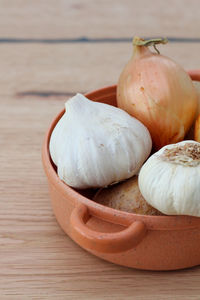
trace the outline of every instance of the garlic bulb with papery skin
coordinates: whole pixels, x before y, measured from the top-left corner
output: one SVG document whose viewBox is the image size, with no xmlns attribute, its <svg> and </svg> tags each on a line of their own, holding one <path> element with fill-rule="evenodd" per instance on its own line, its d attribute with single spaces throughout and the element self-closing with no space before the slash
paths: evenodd
<svg viewBox="0 0 200 300">
<path fill-rule="evenodd" d="M 183 215 L 200 216 L 200 143 L 188 140 L 189 141 L 183 141 L 179 143 L 165 146 L 149 158 L 142 167 L 139 173 L 139 188 L 145 200 L 156 209 L 167 215 Z"/>
<path fill-rule="evenodd" d="M 58 122 L 52 133 L 50 141 L 50 153 L 53 161 L 57 167 L 59 177 L 70 186 L 82 189 L 92 187 L 104 187 L 130 177 L 137 173 L 143 163 L 150 154 L 152 144 L 150 134 L 144 125 L 124 111 L 118 108 L 102 103 L 94 102 L 79 94 L 78 94 L 65 103 L 66 112 Z"/>
<path fill-rule="evenodd" d="M 191 126 L 195 116 L 195 112 L 197 108 L 197 93 L 192 81 L 189 76 L 182 67 L 170 59 L 157 53 L 152 53 L 147 46 L 159 43 L 165 43 L 165 40 L 160 39 L 145 41 L 139 38 L 135 38 L 133 42 L 134 46 L 134 52 L 132 57 L 125 67 L 120 76 L 117 88 L 117 105 L 139 120 L 149 129 L 155 149 L 159 149 L 165 145 L 181 141 Z"/>
</svg>

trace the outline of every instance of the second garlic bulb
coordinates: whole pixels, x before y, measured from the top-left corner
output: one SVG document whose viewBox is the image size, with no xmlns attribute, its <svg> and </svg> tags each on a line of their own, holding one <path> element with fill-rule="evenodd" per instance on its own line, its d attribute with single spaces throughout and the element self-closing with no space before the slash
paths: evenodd
<svg viewBox="0 0 200 300">
<path fill-rule="evenodd" d="M 183 215 L 200 216 L 200 143 L 188 140 L 165 146 L 149 158 L 142 167 L 139 174 L 139 187 L 142 194 L 146 201 L 155 208 L 165 214 L 170 215 Z"/>
</svg>

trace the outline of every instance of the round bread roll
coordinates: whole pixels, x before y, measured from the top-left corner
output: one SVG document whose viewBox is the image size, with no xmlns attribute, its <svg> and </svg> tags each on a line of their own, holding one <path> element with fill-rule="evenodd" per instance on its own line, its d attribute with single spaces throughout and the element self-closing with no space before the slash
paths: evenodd
<svg viewBox="0 0 200 300">
<path fill-rule="evenodd" d="M 139 214 L 144 215 L 162 215 L 162 213 L 157 210 L 147 203 L 141 194 L 138 185 L 138 176 L 135 176 L 121 183 L 112 186 L 107 188 L 100 189 L 95 195 L 93 199 L 94 201 L 106 206 L 119 210 L 131 213 Z"/>
</svg>

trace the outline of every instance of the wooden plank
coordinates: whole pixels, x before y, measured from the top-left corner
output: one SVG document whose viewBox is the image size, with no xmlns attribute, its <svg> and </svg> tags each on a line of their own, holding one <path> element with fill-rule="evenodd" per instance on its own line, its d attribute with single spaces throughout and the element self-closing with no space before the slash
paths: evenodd
<svg viewBox="0 0 200 300">
<path fill-rule="evenodd" d="M 81 49 L 75 45 L 58 45 L 54 46 L 42 45 L 16 45 L 12 47 L 3 44 L 0 48 L 0 58 L 1 72 L 0 91 L 1 115 L 0 121 L 1 135 L 1 150 L 0 163 L 2 172 L 0 174 L 0 192 L 1 196 L 0 207 L 0 299 L 134 299 L 195 299 L 199 299 L 200 289 L 199 285 L 200 275 L 200 267 L 171 273 L 159 272 L 148 272 L 128 269 L 105 262 L 89 254 L 80 248 L 65 235 L 57 224 L 51 209 L 46 181 L 41 162 L 41 145 L 46 130 L 51 120 L 63 107 L 65 100 L 72 94 L 78 91 L 87 91 L 110 84 L 115 83 L 121 70 L 131 51 L 130 45 L 123 44 L 113 44 L 98 45 L 81 45 Z M 165 49 L 166 54 L 173 56 L 187 67 L 195 67 L 200 45 L 183 45 L 183 47 L 174 44 Z M 187 56 L 190 49 L 197 55 Z M 49 92 L 49 97 L 41 94 Z"/>
<path fill-rule="evenodd" d="M 52 95 L 56 99 L 64 99 L 77 92 L 86 92 L 116 83 L 120 73 L 132 54 L 132 47 L 131 43 L 108 43 L 104 44 L 63 44 L 59 45 L 27 44 L 22 44 L 14 45 L 6 44 L 0 46 L 0 62 L 2 73 L 0 84 L 0 95 L 11 95 L 14 97 L 9 100 L 15 103 L 21 103 L 20 101 L 26 97 L 29 99 L 33 97 L 35 99 L 45 98 L 45 94 L 41 94 L 46 92 L 46 98 Z M 159 48 L 161 53 L 170 57 L 179 63 L 186 69 L 191 69 L 198 68 L 200 64 L 200 60 L 199 56 L 200 50 L 200 44 L 190 43 L 170 43 L 164 46 L 162 44 Z M 40 106 L 39 102 L 33 101 L 33 105 L 37 107 L 36 103 Z"/>
<path fill-rule="evenodd" d="M 129 0 L 122 1 L 118 0 L 114 1 L 110 0 L 93 1 L 91 0 L 56 0 L 58 1 L 50 0 L 31 1 L 21 0 L 11 1 L 1 0 L 0 3 L 0 37 L 53 38 L 59 38 L 66 37 L 71 38 L 83 36 L 95 37 L 131 37 L 135 35 L 150 36 L 148 35 L 158 36 L 162 35 L 166 36 L 199 37 L 199 0 L 170 0 L 164 1 L 156 0 L 152 0 L 151 4 L 146 0 L 135 1 Z"/>
</svg>

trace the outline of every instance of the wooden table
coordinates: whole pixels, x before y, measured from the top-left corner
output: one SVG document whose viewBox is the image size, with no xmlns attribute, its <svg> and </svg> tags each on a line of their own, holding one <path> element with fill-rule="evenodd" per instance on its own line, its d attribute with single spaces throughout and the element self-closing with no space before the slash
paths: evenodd
<svg viewBox="0 0 200 300">
<path fill-rule="evenodd" d="M 116 83 L 121 70 L 131 55 L 132 49 L 130 40 L 133 35 L 150 36 L 167 36 L 174 38 L 168 45 L 159 47 L 162 53 L 168 55 L 187 68 L 200 68 L 199 1 L 175 0 L 161 1 L 133 0 L 117 1 L 106 0 L 98 1 L 49 0 L 33 1 L 20 0 L 12 1 L 0 0 L 0 131 L 0 247 L 0 299 L 146 299 L 200 299 L 200 267 L 172 272 L 149 272 L 125 268 L 101 260 L 84 251 L 65 235 L 58 225 L 51 209 L 47 185 L 41 162 L 41 147 L 45 132 L 54 116 L 62 109 L 66 99 L 78 92 L 82 93 Z"/>
</svg>

